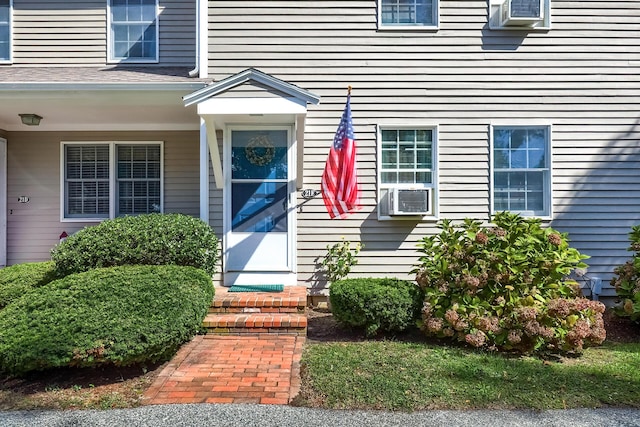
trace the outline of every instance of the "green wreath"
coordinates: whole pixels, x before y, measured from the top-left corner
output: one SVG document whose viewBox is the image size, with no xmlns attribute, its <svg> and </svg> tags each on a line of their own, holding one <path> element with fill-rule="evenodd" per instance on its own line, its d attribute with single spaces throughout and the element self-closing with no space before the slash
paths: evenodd
<svg viewBox="0 0 640 427">
<path fill-rule="evenodd" d="M 245 148 L 245 153 L 246 157 L 250 163 L 259 166 L 264 166 L 271 163 L 275 155 L 275 147 L 270 141 L 267 136 L 259 136 L 251 139 Z"/>
</svg>

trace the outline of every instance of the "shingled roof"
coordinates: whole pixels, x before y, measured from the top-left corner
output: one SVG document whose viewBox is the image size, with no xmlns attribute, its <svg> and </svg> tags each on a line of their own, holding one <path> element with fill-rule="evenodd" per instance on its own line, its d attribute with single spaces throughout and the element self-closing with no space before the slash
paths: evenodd
<svg viewBox="0 0 640 427">
<path fill-rule="evenodd" d="M 204 83 L 206 80 L 188 77 L 189 67 L 166 67 L 120 66 L 99 68 L 95 67 L 21 67 L 17 66 L 7 67 L 0 67 L 0 83 L 26 84 L 31 83 L 74 83 L 78 84 L 135 83 Z"/>
</svg>

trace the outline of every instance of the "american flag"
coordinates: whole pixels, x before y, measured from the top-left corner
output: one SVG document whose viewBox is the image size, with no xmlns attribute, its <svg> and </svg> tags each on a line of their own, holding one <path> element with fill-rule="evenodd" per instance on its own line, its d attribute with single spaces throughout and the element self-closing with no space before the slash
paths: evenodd
<svg viewBox="0 0 640 427">
<path fill-rule="evenodd" d="M 334 137 L 333 144 L 330 150 L 322 177 L 322 194 L 324 203 L 331 218 L 339 217 L 343 218 L 352 210 L 357 208 L 359 203 L 359 192 L 357 180 L 356 153 L 356 146 L 351 116 L 350 97 L 349 93 L 339 126 Z"/>
</svg>

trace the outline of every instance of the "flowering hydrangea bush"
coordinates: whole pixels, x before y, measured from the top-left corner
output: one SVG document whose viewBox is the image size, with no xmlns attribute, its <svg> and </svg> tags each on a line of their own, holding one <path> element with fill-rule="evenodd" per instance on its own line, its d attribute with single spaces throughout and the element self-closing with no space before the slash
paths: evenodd
<svg viewBox="0 0 640 427">
<path fill-rule="evenodd" d="M 580 352 L 585 346 L 601 344 L 606 336 L 602 315 L 605 309 L 602 303 L 578 297 L 579 289 L 577 282 L 566 279 L 573 270 L 586 267 L 583 261 L 587 257 L 568 245 L 566 235 L 549 228 L 542 228 L 539 219 L 524 219 L 516 214 L 501 212 L 494 217 L 494 226 L 484 227 L 477 221 L 466 219 L 458 229 L 447 220 L 442 221 L 440 234 L 423 238 L 419 245 L 420 259 L 415 271 L 417 281 L 425 293 L 421 325 L 427 336 L 449 337 L 476 347 L 485 347 L 529 353 L 543 351 Z"/>
<path fill-rule="evenodd" d="M 617 276 L 612 279 L 611 283 L 616 289 L 618 295 L 622 301 L 622 306 L 616 310 L 617 314 L 623 317 L 629 317 L 632 321 L 640 322 L 640 225 L 632 227 L 632 231 L 630 235 L 631 246 L 627 250 L 635 252 L 631 260 L 627 261 L 624 265 L 618 267 L 613 271 Z"/>
</svg>

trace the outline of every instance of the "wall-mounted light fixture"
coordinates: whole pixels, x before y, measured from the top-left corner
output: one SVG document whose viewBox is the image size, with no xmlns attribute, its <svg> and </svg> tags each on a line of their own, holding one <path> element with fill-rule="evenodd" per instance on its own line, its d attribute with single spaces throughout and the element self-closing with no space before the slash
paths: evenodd
<svg viewBox="0 0 640 427">
<path fill-rule="evenodd" d="M 41 123 L 40 122 L 43 117 L 40 116 L 36 114 L 30 113 L 24 113 L 19 115 L 23 124 L 30 126 L 37 126 Z"/>
</svg>

